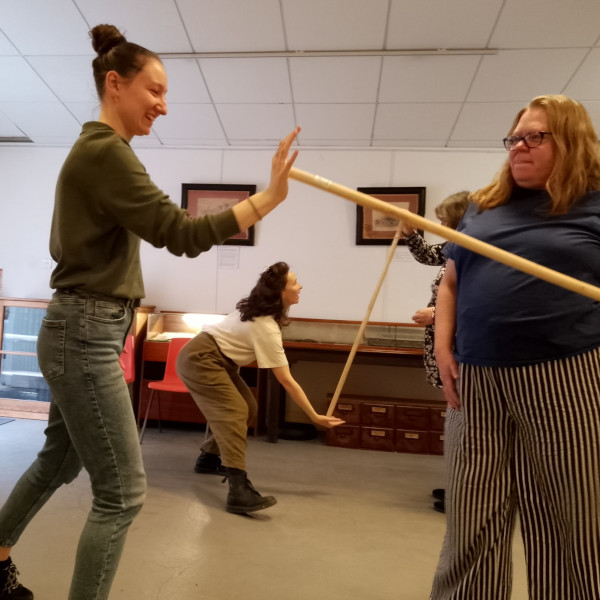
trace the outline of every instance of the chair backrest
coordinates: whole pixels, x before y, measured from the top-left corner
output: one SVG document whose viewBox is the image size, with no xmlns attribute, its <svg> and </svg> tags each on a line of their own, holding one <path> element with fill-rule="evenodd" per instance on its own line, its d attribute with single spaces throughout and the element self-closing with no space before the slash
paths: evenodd
<svg viewBox="0 0 600 600">
<path fill-rule="evenodd" d="M 135 380 L 135 365 L 134 342 L 134 336 L 130 334 L 126 336 L 124 347 L 119 359 L 120 366 L 123 369 L 125 381 L 129 384 Z"/>
<path fill-rule="evenodd" d="M 178 354 L 185 344 L 189 342 L 191 338 L 172 338 L 169 345 L 167 356 L 164 376 L 162 381 L 165 382 L 183 383 L 177 374 L 176 369 L 176 362 Z"/>
</svg>

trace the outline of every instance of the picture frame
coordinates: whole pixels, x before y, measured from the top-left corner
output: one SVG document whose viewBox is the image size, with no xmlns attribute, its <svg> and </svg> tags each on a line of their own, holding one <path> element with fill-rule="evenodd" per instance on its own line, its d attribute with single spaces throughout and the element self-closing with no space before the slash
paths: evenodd
<svg viewBox="0 0 600 600">
<path fill-rule="evenodd" d="M 391 245 L 397 229 L 399 221 L 392 216 L 372 208 L 357 205 L 356 240 L 356 245 Z M 426 187 L 357 187 L 358 191 L 375 197 L 380 200 L 410 211 L 421 216 L 425 214 Z M 405 245 L 405 241 L 401 235 L 398 244 Z M 422 235 L 422 230 L 418 230 Z"/>
<path fill-rule="evenodd" d="M 182 197 L 181 206 L 188 211 L 189 215 L 194 218 L 219 213 L 232 207 L 256 193 L 256 185 L 250 184 L 204 184 L 182 183 Z M 225 245 L 253 246 L 255 237 L 254 225 L 247 230 L 234 235 L 222 243 Z"/>
</svg>

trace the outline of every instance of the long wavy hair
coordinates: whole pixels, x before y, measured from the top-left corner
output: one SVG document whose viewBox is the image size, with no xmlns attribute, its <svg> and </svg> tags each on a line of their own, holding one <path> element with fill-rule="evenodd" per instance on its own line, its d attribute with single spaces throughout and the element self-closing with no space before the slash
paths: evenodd
<svg viewBox="0 0 600 600">
<path fill-rule="evenodd" d="M 265 316 L 272 316 L 281 328 L 289 323 L 286 307 L 284 308 L 281 295 L 286 286 L 289 267 L 286 262 L 277 262 L 261 273 L 257 283 L 248 296 L 239 301 L 236 306 L 240 313 L 242 321 L 252 320 L 256 317 Z"/>
<path fill-rule="evenodd" d="M 548 130 L 553 133 L 548 142 L 554 144 L 555 158 L 554 165 L 545 187 L 551 199 L 549 215 L 565 214 L 573 204 L 586 192 L 600 189 L 600 155 L 598 137 L 586 109 L 579 103 L 564 95 L 543 95 L 535 98 L 516 115 L 509 133 L 510 136 L 515 130 L 521 117 L 527 109 L 539 108 L 545 110 L 548 121 Z M 479 206 L 483 210 L 497 206 L 506 202 L 516 185 L 507 159 L 501 170 L 490 184 L 474 193 L 473 199 Z"/>
</svg>

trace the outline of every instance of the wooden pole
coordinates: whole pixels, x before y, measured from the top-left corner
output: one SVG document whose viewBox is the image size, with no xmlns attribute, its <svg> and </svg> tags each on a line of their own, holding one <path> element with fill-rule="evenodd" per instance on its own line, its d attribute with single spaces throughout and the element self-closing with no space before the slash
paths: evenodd
<svg viewBox="0 0 600 600">
<path fill-rule="evenodd" d="M 563 274 L 457 231 L 433 222 L 405 209 L 400 209 L 366 194 L 357 191 L 313 174 L 292 167 L 288 177 L 342 197 L 363 206 L 368 206 L 384 213 L 393 215 L 402 221 L 410 223 L 413 227 L 431 232 L 472 251 L 558 286 L 600 302 L 600 288 Z"/>
<path fill-rule="evenodd" d="M 326 414 L 327 416 L 331 416 L 336 406 L 344 384 L 361 340 L 362 336 L 370 317 L 371 313 L 388 270 L 400 237 L 402 224 L 400 224 L 394 237 L 388 253 L 384 269 L 376 286 L 364 318 L 360 326 L 349 355 Z"/>
</svg>

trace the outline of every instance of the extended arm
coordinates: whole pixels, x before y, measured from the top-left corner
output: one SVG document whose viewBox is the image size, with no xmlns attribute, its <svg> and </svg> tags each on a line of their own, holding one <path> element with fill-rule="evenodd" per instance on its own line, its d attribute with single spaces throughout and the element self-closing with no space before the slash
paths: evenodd
<svg viewBox="0 0 600 600">
<path fill-rule="evenodd" d="M 408 248 L 414 258 L 420 263 L 431 266 L 439 266 L 443 265 L 446 259 L 442 251 L 446 243 L 436 244 L 430 244 L 424 240 L 422 236 L 414 229 L 405 224 L 402 229 L 402 232 L 405 237 Z"/>
<path fill-rule="evenodd" d="M 329 428 L 342 424 L 345 422 L 338 418 L 319 414 L 315 411 L 303 390 L 293 377 L 288 365 L 274 368 L 272 370 L 276 378 L 293 400 L 303 411 L 310 419 L 314 423 Z"/>
</svg>

